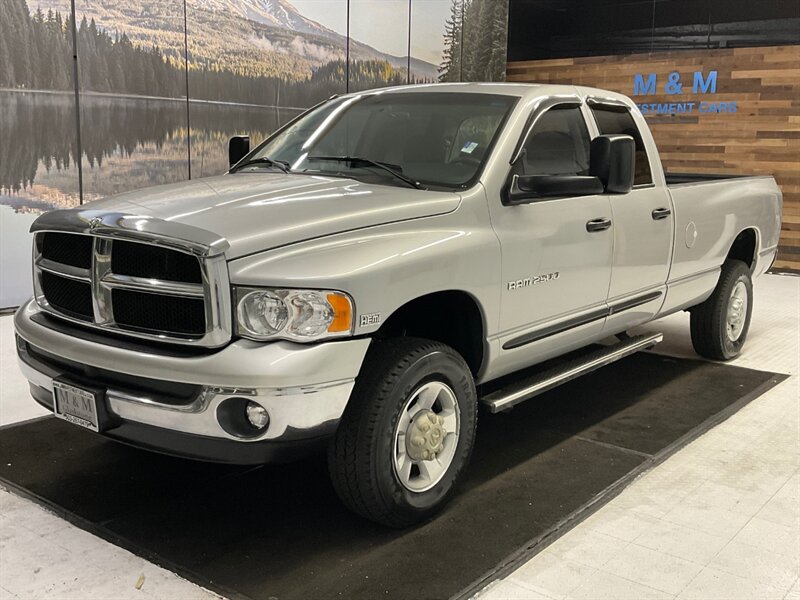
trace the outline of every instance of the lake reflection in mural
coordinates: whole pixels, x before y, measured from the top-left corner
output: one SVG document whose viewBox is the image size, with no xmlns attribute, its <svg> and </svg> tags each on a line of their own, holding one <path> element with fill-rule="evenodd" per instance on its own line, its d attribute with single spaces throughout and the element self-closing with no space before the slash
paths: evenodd
<svg viewBox="0 0 800 600">
<path fill-rule="evenodd" d="M 47 210 L 73 207 L 80 203 L 76 155 L 74 95 L 67 93 L 0 91 L 0 222 L 0 237 L 8 241 L 3 244 L 3 282 L 0 308 L 17 304 L 31 294 L 29 277 L 11 276 L 11 265 L 20 260 L 28 265 L 30 252 L 27 230 L 34 215 Z M 188 156 L 185 100 L 166 100 L 82 94 L 81 99 L 84 122 L 82 128 L 83 203 L 110 195 L 147 186 L 184 180 L 188 177 Z M 227 141 L 232 135 L 247 134 L 256 143 L 297 114 L 297 110 L 200 102 L 191 102 L 193 125 L 191 132 L 193 178 L 223 173 L 227 168 Z"/>
<path fill-rule="evenodd" d="M 84 202 L 132 189 L 183 180 L 188 177 L 188 157 L 185 101 L 85 95 L 81 96 L 82 110 L 86 116 L 82 130 Z M 74 100 L 70 94 L 15 92 L 0 91 L 0 189 L 3 203 L 19 211 L 38 211 L 74 206 L 80 202 L 77 176 L 75 131 Z M 227 168 L 227 141 L 232 135 L 246 134 L 256 143 L 297 114 L 297 110 L 198 102 L 192 102 L 193 125 L 191 135 L 193 177 L 223 173 Z"/>
</svg>

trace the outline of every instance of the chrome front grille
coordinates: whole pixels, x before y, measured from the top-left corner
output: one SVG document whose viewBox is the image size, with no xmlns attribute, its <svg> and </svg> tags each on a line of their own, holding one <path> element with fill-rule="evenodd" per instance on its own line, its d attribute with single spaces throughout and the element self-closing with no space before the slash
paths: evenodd
<svg viewBox="0 0 800 600">
<path fill-rule="evenodd" d="M 192 248 L 178 249 L 174 242 L 168 247 L 156 238 L 127 239 L 79 232 L 37 231 L 34 244 L 34 283 L 36 299 L 42 309 L 59 317 L 94 328 L 141 338 L 184 344 L 214 347 L 226 343 L 231 337 L 230 299 L 226 265 L 222 253 L 210 256 L 192 252 Z"/>
</svg>

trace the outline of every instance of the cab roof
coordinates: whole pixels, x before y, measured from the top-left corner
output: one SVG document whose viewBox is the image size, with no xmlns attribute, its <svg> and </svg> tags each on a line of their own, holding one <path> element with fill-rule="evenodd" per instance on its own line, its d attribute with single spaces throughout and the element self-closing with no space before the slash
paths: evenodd
<svg viewBox="0 0 800 600">
<path fill-rule="evenodd" d="M 600 98 L 621 102 L 627 105 L 632 105 L 631 100 L 625 95 L 598 88 L 559 84 L 519 83 L 491 82 L 466 82 L 462 83 L 437 83 L 406 85 L 381 88 L 348 93 L 347 96 L 356 96 L 362 94 L 423 93 L 429 92 L 448 93 L 481 93 L 512 96 L 522 98 L 533 98 L 542 96 L 563 95 L 577 95 L 583 99 L 591 97 Z"/>
</svg>

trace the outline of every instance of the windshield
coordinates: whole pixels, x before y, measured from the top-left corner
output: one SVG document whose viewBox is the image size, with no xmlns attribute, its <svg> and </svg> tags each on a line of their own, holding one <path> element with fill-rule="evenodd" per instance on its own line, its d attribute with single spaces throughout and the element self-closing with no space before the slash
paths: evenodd
<svg viewBox="0 0 800 600">
<path fill-rule="evenodd" d="M 511 96 L 468 93 L 437 92 L 413 93 L 394 92 L 365 94 L 335 99 L 309 112 L 269 139 L 248 158 L 247 162 L 265 157 L 290 166 L 291 171 L 349 177 L 369 182 L 403 186 L 418 183 L 426 187 L 459 188 L 469 185 L 477 176 L 507 115 L 517 99 Z"/>
</svg>

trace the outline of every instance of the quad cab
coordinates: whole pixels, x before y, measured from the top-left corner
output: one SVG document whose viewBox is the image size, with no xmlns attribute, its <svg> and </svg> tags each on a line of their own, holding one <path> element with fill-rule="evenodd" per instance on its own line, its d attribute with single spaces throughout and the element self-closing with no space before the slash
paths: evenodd
<svg viewBox="0 0 800 600">
<path fill-rule="evenodd" d="M 447 502 L 469 462 L 481 403 L 495 413 L 661 340 L 659 333 L 628 337 L 624 332 L 679 310 L 691 312 L 691 339 L 698 354 L 717 361 L 738 356 L 747 337 L 753 303 L 752 279 L 768 270 L 776 254 L 781 223 L 781 192 L 772 178 L 664 173 L 650 131 L 633 101 L 617 93 L 574 86 L 491 84 L 442 84 L 393 88 L 338 96 L 300 115 L 251 151 L 246 137 L 231 140 L 231 170 L 225 175 L 130 192 L 77 208 L 46 213 L 33 224 L 35 296 L 15 316 L 19 360 L 36 400 L 62 418 L 105 436 L 156 451 L 203 460 L 251 464 L 293 459 L 326 448 L 333 482 L 342 501 L 359 515 L 400 528 L 428 518 Z M 617 336 L 620 340 L 500 388 L 485 383 Z"/>
</svg>

